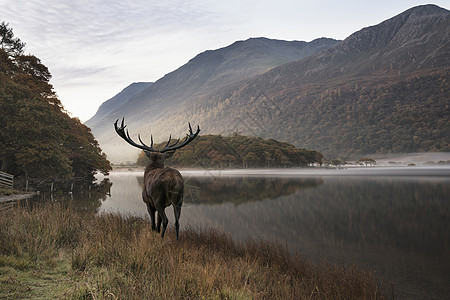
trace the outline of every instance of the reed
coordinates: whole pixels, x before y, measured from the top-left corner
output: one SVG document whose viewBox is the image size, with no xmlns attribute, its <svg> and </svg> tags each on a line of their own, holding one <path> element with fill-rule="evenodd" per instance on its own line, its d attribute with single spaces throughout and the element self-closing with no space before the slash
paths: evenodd
<svg viewBox="0 0 450 300">
<path fill-rule="evenodd" d="M 377 282 L 373 274 L 359 270 L 356 265 L 343 267 L 328 263 L 314 264 L 298 255 L 292 255 L 285 247 L 267 242 L 237 243 L 227 234 L 213 230 L 202 230 L 184 229 L 180 234 L 180 240 L 176 241 L 175 232 L 171 227 L 166 238 L 162 239 L 151 230 L 151 225 L 145 220 L 135 217 L 110 214 L 94 215 L 83 213 L 60 204 L 50 203 L 30 209 L 26 207 L 15 207 L 6 214 L 0 215 L 0 298 L 19 297 L 47 298 L 51 297 L 75 299 L 373 299 L 388 298 L 388 289 Z M 53 285 L 40 283 L 38 273 L 47 275 L 55 281 Z"/>
</svg>

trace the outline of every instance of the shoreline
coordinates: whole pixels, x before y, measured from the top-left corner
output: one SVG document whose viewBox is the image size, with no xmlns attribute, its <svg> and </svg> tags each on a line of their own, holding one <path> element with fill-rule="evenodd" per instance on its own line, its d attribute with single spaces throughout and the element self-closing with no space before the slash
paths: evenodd
<svg viewBox="0 0 450 300">
<path fill-rule="evenodd" d="M 35 193 L 23 193 L 19 194 L 5 195 L 0 195 L 0 203 L 4 203 L 9 202 L 23 200 L 31 198 L 37 194 Z"/>
<path fill-rule="evenodd" d="M 269 168 L 235 169 L 198 169 L 180 168 L 178 169 L 183 175 L 200 177 L 217 176 L 237 176 L 260 177 L 274 176 L 287 177 L 322 176 L 433 176 L 450 177 L 450 165 L 443 166 L 381 166 L 363 167 L 359 166 L 331 168 L 321 167 L 297 168 Z M 125 168 L 123 169 L 114 169 L 109 175 L 125 174 L 143 172 L 144 168 Z"/>
</svg>

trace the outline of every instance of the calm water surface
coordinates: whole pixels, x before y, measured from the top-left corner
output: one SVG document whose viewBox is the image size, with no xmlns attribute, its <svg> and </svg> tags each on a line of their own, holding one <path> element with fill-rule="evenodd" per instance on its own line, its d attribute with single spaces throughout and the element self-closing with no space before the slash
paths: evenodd
<svg viewBox="0 0 450 300">
<path fill-rule="evenodd" d="M 450 299 L 450 168 L 377 168 L 338 170 L 310 169 L 302 170 L 204 171 L 182 171 L 186 186 L 185 198 L 180 221 L 182 225 L 196 228 L 210 227 L 229 232 L 236 240 L 257 239 L 276 241 L 312 260 L 327 260 L 344 264 L 354 263 L 364 269 L 371 270 L 388 283 L 392 282 L 396 297 L 423 299 Z M 137 215 L 148 219 L 146 207 L 141 198 L 142 172 L 112 172 L 109 178 L 112 184 L 109 196 L 95 197 L 94 204 L 90 204 L 89 200 L 82 200 L 83 205 L 94 207 L 99 213 L 114 212 Z M 171 226 L 174 222 L 172 207 L 165 209 Z"/>
</svg>

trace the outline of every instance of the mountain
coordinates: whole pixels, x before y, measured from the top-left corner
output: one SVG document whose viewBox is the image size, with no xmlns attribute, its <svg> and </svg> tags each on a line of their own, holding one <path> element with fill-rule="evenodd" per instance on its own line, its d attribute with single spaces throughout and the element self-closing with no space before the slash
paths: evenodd
<svg viewBox="0 0 450 300">
<path fill-rule="evenodd" d="M 85 122 L 86 125 L 90 127 L 94 127 L 101 123 L 104 118 L 109 114 L 113 112 L 117 107 L 125 103 L 131 98 L 145 89 L 154 84 L 150 82 L 136 82 L 138 83 L 133 83 L 124 89 L 119 93 L 110 99 L 104 102 L 99 108 L 96 113 L 92 118 Z"/>
<path fill-rule="evenodd" d="M 255 78 L 203 98 L 198 107 L 208 109 L 194 111 L 184 118 L 197 120 L 203 126 L 205 133 L 219 133 L 226 135 L 235 132 L 286 141 L 299 147 L 318 150 L 328 157 L 356 158 L 373 153 L 387 153 L 441 151 L 450 151 L 448 134 L 450 127 L 449 95 L 450 43 L 449 35 L 450 27 L 449 11 L 433 5 L 426 5 L 412 8 L 375 26 L 368 27 L 356 32 L 334 47 L 296 62 L 289 63 L 273 69 Z"/>
<path fill-rule="evenodd" d="M 186 101 L 172 105 L 168 102 L 168 109 L 164 110 L 165 103 L 154 99 L 146 104 L 148 108 L 157 107 L 145 126 L 137 117 L 130 129 L 131 133 L 157 136 L 162 139 L 171 132 L 173 136 L 182 136 L 186 131 L 186 123 L 200 124 L 203 134 L 231 135 L 235 132 L 289 142 L 298 147 L 312 149 L 322 152 L 327 157 L 356 158 L 377 153 L 421 152 L 430 151 L 450 151 L 448 135 L 450 131 L 449 85 L 450 57 L 450 26 L 449 11 L 434 5 L 425 5 L 412 8 L 377 25 L 363 28 L 336 45 L 301 59 L 274 67 L 256 76 L 243 78 L 236 82 L 198 94 Z M 95 135 L 108 154 L 113 153 L 114 139 L 103 145 L 101 137 Z"/>
<path fill-rule="evenodd" d="M 125 98 L 121 93 L 104 103 L 106 108 L 101 107 L 95 116 L 86 122 L 111 160 L 116 162 L 124 159 L 122 153 L 128 153 L 126 160 L 135 161 L 136 151 L 117 138 L 112 125 L 115 120 L 125 115 L 130 128 L 142 133 L 153 133 L 156 139 L 163 139 L 171 133 L 175 136 L 181 136 L 185 134 L 188 119 L 183 122 L 183 128 L 179 127 L 173 132 L 165 128 L 161 131 L 153 131 L 152 124 L 158 120 L 166 120 L 165 116 L 184 107 L 190 107 L 200 98 L 224 87 L 265 72 L 276 66 L 303 58 L 335 45 L 338 41 L 332 39 L 322 38 L 310 42 L 273 40 L 265 38 L 252 38 L 245 41 L 238 41 L 227 47 L 203 52 L 178 69 L 166 75 L 153 84 L 134 94 L 128 94 Z"/>
</svg>

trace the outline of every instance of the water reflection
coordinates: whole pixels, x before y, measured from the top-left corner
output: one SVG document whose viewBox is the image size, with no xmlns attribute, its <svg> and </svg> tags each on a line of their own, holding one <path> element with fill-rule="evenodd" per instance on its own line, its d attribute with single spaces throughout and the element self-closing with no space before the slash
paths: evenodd
<svg viewBox="0 0 450 300">
<path fill-rule="evenodd" d="M 319 190 L 302 192 L 298 198 L 302 201 L 296 204 L 302 207 L 298 211 L 301 221 L 301 229 L 310 224 L 315 224 L 304 234 L 313 235 L 320 235 L 326 240 L 334 243 L 349 242 L 370 246 L 389 242 L 394 247 L 409 249 L 432 255 L 443 254 L 448 250 L 449 241 L 450 207 L 445 197 L 450 195 L 450 186 L 448 181 L 430 180 L 412 180 L 361 178 L 349 180 L 345 178 L 331 178 Z M 284 201 L 297 201 L 297 199 L 288 197 Z"/>
<path fill-rule="evenodd" d="M 52 202 L 56 201 L 73 206 L 80 210 L 97 214 L 103 202 L 108 199 L 107 198 L 111 196 L 111 191 L 112 183 L 107 177 L 93 184 L 72 185 L 72 191 L 59 189 L 52 193 L 50 192 L 42 192 L 27 201 L 23 201 L 23 205 L 33 206 L 33 205 L 45 202 Z"/>
<path fill-rule="evenodd" d="M 232 203 L 236 205 L 249 202 L 260 201 L 266 199 L 274 199 L 294 193 L 299 190 L 318 186 L 323 183 L 323 179 L 319 178 L 285 178 L 275 177 L 271 178 L 265 177 L 259 178 L 243 176 L 212 176 L 208 177 L 204 176 L 198 177 L 191 176 L 185 177 L 185 193 L 184 206 L 192 204 L 205 204 L 214 205 L 224 203 Z M 136 177 L 141 190 L 143 187 L 143 176 Z"/>
</svg>

